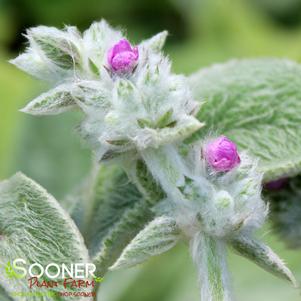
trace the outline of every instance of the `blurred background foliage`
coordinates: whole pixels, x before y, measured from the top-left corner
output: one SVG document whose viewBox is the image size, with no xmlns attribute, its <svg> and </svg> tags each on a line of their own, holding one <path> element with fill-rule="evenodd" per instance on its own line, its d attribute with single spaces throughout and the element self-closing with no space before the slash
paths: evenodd
<svg viewBox="0 0 301 301">
<path fill-rule="evenodd" d="M 6 60 L 15 56 L 25 48 L 23 35 L 26 28 L 42 24 L 61 27 L 65 24 L 76 25 L 82 30 L 88 27 L 92 21 L 104 18 L 114 25 L 127 28 L 128 35 L 134 42 L 146 38 L 163 29 L 168 29 L 170 34 L 165 50 L 172 60 L 175 71 L 188 74 L 213 63 L 222 62 L 232 58 L 259 57 L 259 56 L 286 57 L 299 61 L 301 57 L 301 0 L 122 0 L 0 0 L 0 178 L 3 179 L 20 170 L 40 183 L 60 200 L 89 170 L 91 158 L 90 153 L 77 137 L 75 127 L 81 117 L 77 112 L 59 116 L 38 118 L 24 115 L 17 110 L 47 87 L 9 65 Z M 103 283 L 99 301 L 189 301 L 198 300 L 198 292 L 196 276 L 187 249 L 183 245 L 174 250 L 149 262 L 143 266 L 124 271 L 109 273 Z M 237 256 L 231 254 L 229 259 L 238 300 L 292 301 L 300 299 L 299 292 L 280 280 L 273 277 Z M 301 251 L 289 251 L 272 233 L 268 225 L 259 235 L 269 242 L 278 253 L 285 259 L 301 281 Z"/>
</svg>

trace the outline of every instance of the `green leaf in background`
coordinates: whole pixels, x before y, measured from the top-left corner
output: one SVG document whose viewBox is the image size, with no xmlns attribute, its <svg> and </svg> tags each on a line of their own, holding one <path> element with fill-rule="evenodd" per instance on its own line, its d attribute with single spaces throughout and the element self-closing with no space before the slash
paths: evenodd
<svg viewBox="0 0 301 301">
<path fill-rule="evenodd" d="M 230 243 L 234 250 L 240 255 L 252 261 L 267 271 L 273 274 L 278 277 L 282 278 L 289 281 L 296 287 L 297 287 L 296 281 L 293 275 L 289 269 L 285 265 L 283 261 L 267 246 L 259 241 L 255 240 L 255 239 L 244 236 L 238 236 L 238 237 L 231 239 Z"/>
<path fill-rule="evenodd" d="M 301 248 L 301 175 L 288 180 L 281 189 L 278 189 L 274 191 L 265 191 L 266 197 L 270 202 L 270 217 L 273 223 L 273 227 L 276 233 L 278 233 L 283 241 L 285 241 L 290 248 Z"/>
<path fill-rule="evenodd" d="M 134 266 L 143 262 L 147 260 L 151 257 L 165 252 L 174 247 L 177 243 L 181 237 L 179 228 L 177 227 L 176 223 L 174 219 L 167 217 L 164 216 L 156 218 L 145 227 L 127 246 L 123 251 L 121 255 L 118 259 L 110 269 L 111 270 L 115 270 L 121 268 L 126 268 Z"/>
<path fill-rule="evenodd" d="M 95 173 L 94 180 L 90 181 L 90 192 L 85 194 L 87 199 L 83 201 L 87 203 L 89 208 L 86 209 L 85 224 L 85 228 L 87 231 L 85 234 L 86 240 L 92 257 L 98 252 L 104 238 L 109 234 L 111 230 L 122 218 L 126 211 L 132 208 L 141 201 L 142 197 L 134 185 L 130 183 L 126 175 L 119 166 L 107 166 L 102 165 Z"/>
<path fill-rule="evenodd" d="M 91 257 L 93 258 L 97 267 L 97 275 L 103 276 L 107 270 L 117 259 L 127 245 L 136 235 L 152 218 L 153 214 L 150 209 L 150 205 L 145 201 L 134 185 L 130 183 L 126 175 L 120 167 L 112 165 L 101 165 L 100 168 L 96 168 L 93 173 L 83 184 L 81 188 L 77 190 L 65 200 L 64 205 L 81 230 L 88 246 Z"/>
<path fill-rule="evenodd" d="M 10 179 L 0 183 L 0 232 L 1 236 L 0 245 L 0 262 L 2 266 L 19 258 L 26 260 L 27 264 L 40 263 L 43 267 L 52 262 L 57 264 L 86 263 L 89 261 L 88 251 L 85 246 L 81 235 L 73 222 L 67 214 L 60 206 L 55 199 L 36 183 L 22 174 L 18 173 Z M 19 279 L 15 277 L 9 280 L 1 271 L 0 276 L 0 282 L 10 295 L 16 292 L 31 292 L 37 290 L 36 288 L 29 289 L 26 278 Z M 62 300 L 60 296 L 56 296 L 55 300 Z M 49 300 L 46 296 L 39 300 Z M 48 280 L 46 276 L 42 277 L 43 280 Z M 53 287 L 53 290 L 61 289 Z"/>
<path fill-rule="evenodd" d="M 67 195 L 61 202 L 61 204 L 66 211 L 67 211 L 78 227 L 82 234 L 84 234 L 88 223 L 86 220 L 88 216 L 87 210 L 93 205 L 94 187 L 96 185 L 97 179 L 98 168 L 94 170 L 93 169 L 90 175 L 84 178 L 84 180 L 73 188 L 72 192 Z M 87 240 L 89 238 L 83 237 Z M 85 233 L 89 235 L 91 234 Z M 92 210 L 93 208 L 89 209 Z"/>
<path fill-rule="evenodd" d="M 205 102 L 198 115 L 199 120 L 206 123 L 206 127 L 200 130 L 192 139 L 204 138 L 211 134 L 224 134 L 237 143 L 240 148 L 247 150 L 254 156 L 260 158 L 260 167 L 264 174 L 265 181 L 276 179 L 284 175 L 295 175 L 301 171 L 301 66 L 288 60 L 276 59 L 256 59 L 252 60 L 238 60 L 219 65 L 215 65 L 190 76 L 190 85 L 194 92 L 195 99 Z"/>
</svg>

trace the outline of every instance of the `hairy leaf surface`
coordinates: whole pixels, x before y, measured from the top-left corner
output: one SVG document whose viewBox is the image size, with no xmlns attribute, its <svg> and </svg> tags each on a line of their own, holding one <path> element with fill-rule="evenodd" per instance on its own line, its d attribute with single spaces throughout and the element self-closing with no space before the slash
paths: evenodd
<svg viewBox="0 0 301 301">
<path fill-rule="evenodd" d="M 126 210 L 118 222 L 111 228 L 109 232 L 102 241 L 99 251 L 94 258 L 94 262 L 97 268 L 98 273 L 102 276 L 108 269 L 119 257 L 123 250 L 137 234 L 145 225 L 148 222 L 153 218 L 153 214 L 149 208 L 149 204 L 145 202 L 138 202 L 133 208 Z"/>
<path fill-rule="evenodd" d="M 93 172 L 93 173 L 74 194 L 70 195 L 64 204 L 64 207 L 69 208 L 69 212 L 80 228 L 84 236 L 89 249 L 90 254 L 94 259 L 97 269 L 97 274 L 103 276 L 107 270 L 116 260 L 127 245 L 143 227 L 154 216 L 150 209 L 150 204 L 144 200 L 142 196 L 133 184 L 130 183 L 125 173 L 118 166 L 112 165 L 103 165 L 98 169 Z"/>
<path fill-rule="evenodd" d="M 290 281 L 296 287 L 296 281 L 290 270 L 286 267 L 283 261 L 267 246 L 261 242 L 249 237 L 240 236 L 235 238 L 231 239 L 230 243 L 234 250 L 240 255 L 252 261 L 259 266 L 278 277 Z"/>
<path fill-rule="evenodd" d="M 29 114 L 36 115 L 53 115 L 61 113 L 69 110 L 75 106 L 75 102 L 72 95 L 72 85 L 63 84 L 47 92 L 42 94 L 33 100 L 28 104 L 21 111 Z"/>
<path fill-rule="evenodd" d="M 22 174 L 18 173 L 10 179 L 0 183 L 0 261 L 1 267 L 6 266 L 5 273 L 1 270 L 0 277 L 0 284 L 6 288 L 9 294 L 16 292 L 26 292 L 43 291 L 43 289 L 34 287 L 30 290 L 28 286 L 28 275 L 23 278 L 12 269 L 13 261 L 17 258 L 21 258 L 27 261 L 27 267 L 31 264 L 38 263 L 45 267 L 50 263 L 55 263 L 59 265 L 63 263 L 67 265 L 74 263 L 85 263 L 89 262 L 88 252 L 85 246 L 82 238 L 74 223 L 53 197 L 50 195 L 41 187 L 33 181 Z M 32 296 L 27 300 L 53 300 L 53 298 L 45 296 L 41 297 L 36 297 Z M 54 296 L 54 300 L 66 300 L 58 296 Z M 40 280 L 50 280 L 45 275 Z M 57 269 L 51 270 L 50 268 L 50 273 L 55 274 Z M 54 287 L 53 290 L 61 290 L 61 287 Z M 39 273 L 39 269 L 33 269 L 34 273 Z"/>
<path fill-rule="evenodd" d="M 138 191 L 133 184 L 130 183 L 122 169 L 116 166 L 101 166 L 96 177 L 91 196 L 91 210 L 90 216 L 87 221 L 88 223 L 87 228 L 89 231 L 87 234 L 87 239 L 90 251 L 93 257 L 98 252 L 104 238 L 111 230 L 114 225 L 119 222 L 126 211 L 132 208 L 137 202 L 141 201 L 142 196 Z"/>
<path fill-rule="evenodd" d="M 164 217 L 157 217 L 144 228 L 127 246 L 124 250 L 121 255 L 118 259 L 110 269 L 113 270 L 121 268 L 126 268 L 134 266 L 143 262 L 147 260 L 151 257 L 163 253 L 167 251 L 176 245 L 180 238 L 180 230 L 177 226 L 175 220 L 171 218 L 162 216 Z"/>
</svg>

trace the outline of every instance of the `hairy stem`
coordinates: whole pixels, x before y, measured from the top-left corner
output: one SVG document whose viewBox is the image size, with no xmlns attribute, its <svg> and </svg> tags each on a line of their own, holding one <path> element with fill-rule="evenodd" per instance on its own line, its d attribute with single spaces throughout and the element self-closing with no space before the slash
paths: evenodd
<svg viewBox="0 0 301 301">
<path fill-rule="evenodd" d="M 201 289 L 201 301 L 230 301 L 232 300 L 228 282 L 229 278 L 226 259 L 226 243 L 222 240 L 217 239 L 198 231 L 191 240 L 191 248 L 192 256 L 198 270 Z M 176 147 L 170 145 L 155 149 L 149 149 L 141 153 L 142 157 L 149 172 L 149 177 L 153 177 L 160 185 L 169 198 L 181 206 L 187 202 L 189 202 L 182 193 L 180 188 L 185 185 L 185 177 L 189 177 L 189 172 L 184 165 L 181 157 L 178 153 Z M 142 179 L 138 176 L 138 181 Z"/>
<path fill-rule="evenodd" d="M 198 271 L 201 293 L 201 301 L 229 301 L 233 300 L 231 296 L 229 285 L 229 277 L 226 259 L 226 247 L 225 242 L 211 237 L 203 233 L 199 232 L 191 239 L 191 251 L 193 259 Z"/>
<path fill-rule="evenodd" d="M 93 160 L 92 165 L 91 172 L 89 176 L 89 179 L 86 185 L 85 193 L 85 197 L 87 201 L 84 204 L 85 208 L 84 213 L 85 215 L 83 219 L 84 221 L 82 232 L 85 239 L 89 236 L 87 234 L 90 230 L 90 222 L 92 218 L 95 209 L 94 206 L 93 197 L 95 188 L 96 180 L 97 182 L 97 177 L 102 167 Z"/>
<path fill-rule="evenodd" d="M 142 158 L 143 158 L 148 169 L 153 177 L 160 185 L 167 195 L 173 200 L 182 200 L 184 197 L 178 187 L 185 186 L 185 169 L 183 165 L 182 160 L 175 147 L 171 145 L 154 149 L 149 149 L 145 151 L 141 152 Z"/>
</svg>

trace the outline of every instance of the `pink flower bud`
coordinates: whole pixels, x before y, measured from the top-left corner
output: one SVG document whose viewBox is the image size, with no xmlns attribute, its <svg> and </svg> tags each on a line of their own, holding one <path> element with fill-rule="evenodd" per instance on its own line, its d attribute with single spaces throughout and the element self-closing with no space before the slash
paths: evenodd
<svg viewBox="0 0 301 301">
<path fill-rule="evenodd" d="M 204 151 L 204 156 L 209 166 L 215 170 L 221 172 L 229 171 L 235 167 L 240 163 L 240 158 L 237 149 L 236 144 L 230 140 L 225 136 L 221 136 L 216 139 L 210 142 L 205 146 Z"/>
<path fill-rule="evenodd" d="M 125 73 L 132 72 L 134 68 L 137 64 L 137 61 L 139 57 L 138 47 L 132 47 L 130 43 L 125 39 L 122 39 L 110 49 L 109 50 L 107 56 L 108 63 L 109 65 L 112 70 L 118 73 Z"/>
</svg>

